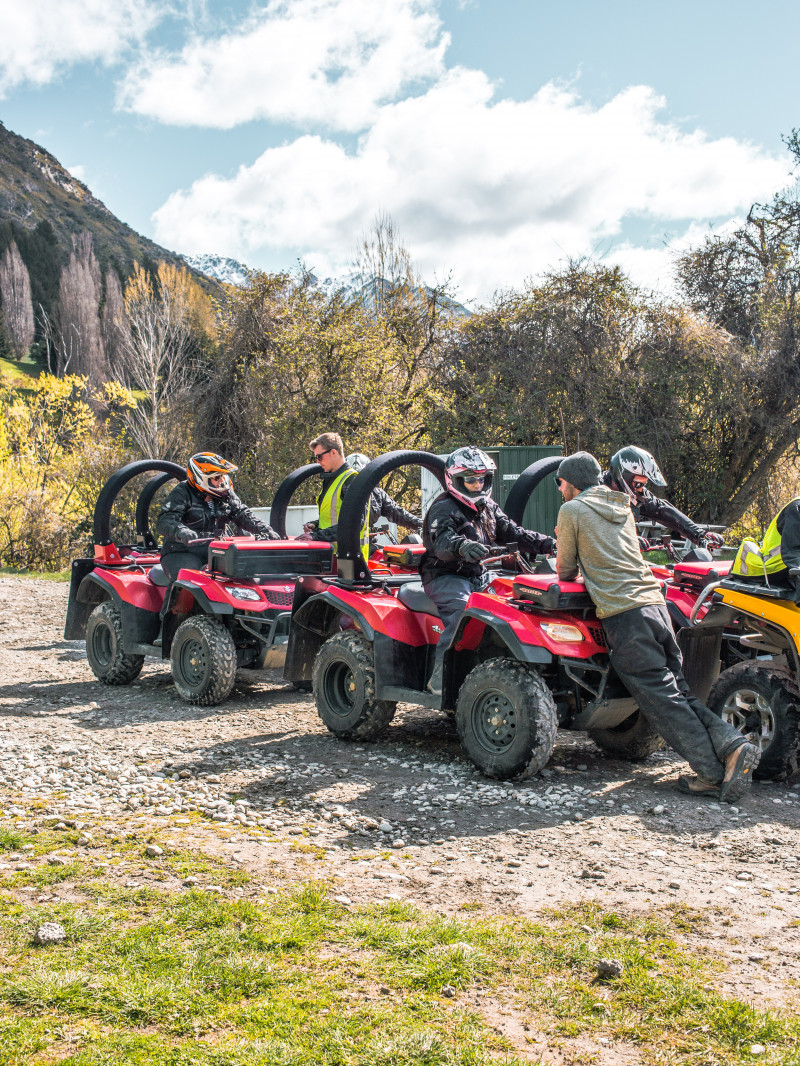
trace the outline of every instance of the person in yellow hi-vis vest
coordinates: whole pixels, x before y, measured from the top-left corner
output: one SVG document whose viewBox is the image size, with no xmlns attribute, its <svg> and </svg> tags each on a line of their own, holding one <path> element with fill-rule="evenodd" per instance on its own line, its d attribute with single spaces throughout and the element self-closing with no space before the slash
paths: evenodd
<svg viewBox="0 0 800 1066">
<path fill-rule="evenodd" d="M 793 589 L 797 594 L 797 583 L 789 571 L 800 566 L 800 496 L 784 506 L 770 524 L 760 547 L 752 541 L 744 540 L 741 544 L 731 570 L 731 574 L 773 585 Z"/>
<path fill-rule="evenodd" d="M 320 464 L 322 485 L 317 501 L 319 510 L 319 521 L 305 523 L 303 538 L 331 542 L 337 552 L 338 519 L 342 501 L 352 479 L 357 476 L 357 471 L 348 466 L 344 457 L 344 445 L 341 437 L 335 433 L 323 433 L 310 443 L 313 460 Z M 369 552 L 369 508 L 366 508 L 360 537 L 365 560 Z"/>
</svg>

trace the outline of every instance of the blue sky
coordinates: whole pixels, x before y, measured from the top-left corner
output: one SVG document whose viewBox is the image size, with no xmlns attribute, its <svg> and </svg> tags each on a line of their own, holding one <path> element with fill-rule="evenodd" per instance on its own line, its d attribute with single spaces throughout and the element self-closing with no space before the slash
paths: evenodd
<svg viewBox="0 0 800 1066">
<path fill-rule="evenodd" d="M 218 252 L 270 270 L 293 266 L 298 256 L 323 276 L 347 271 L 356 245 L 379 211 L 389 213 L 426 278 L 451 274 L 462 298 L 488 299 L 497 288 L 515 287 L 568 256 L 592 255 L 620 262 L 641 283 L 668 289 L 673 254 L 713 230 L 734 225 L 754 200 L 767 198 L 788 180 L 789 165 L 780 136 L 800 124 L 797 52 L 800 8 L 786 3 L 689 2 L 552 4 L 533 0 L 368 0 L 201 0 L 173 6 L 151 0 L 41 0 L 26 7 L 0 0 L 0 118 L 7 127 L 46 146 L 122 219 L 170 248 L 189 253 Z"/>
</svg>

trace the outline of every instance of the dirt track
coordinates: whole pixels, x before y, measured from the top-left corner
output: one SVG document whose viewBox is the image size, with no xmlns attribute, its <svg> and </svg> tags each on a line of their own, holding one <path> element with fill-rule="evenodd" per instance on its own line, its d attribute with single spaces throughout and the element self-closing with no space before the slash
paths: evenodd
<svg viewBox="0 0 800 1066">
<path fill-rule="evenodd" d="M 311 697 L 294 691 L 277 675 L 241 672 L 232 698 L 221 708 L 190 708 L 174 693 L 167 665 L 148 661 L 138 683 L 111 689 L 93 680 L 81 643 L 61 639 L 68 586 L 46 581 L 6 578 L 0 580 L 0 803 L 3 823 L 29 824 L 44 815 L 30 805 L 34 797 L 44 798 L 50 813 L 67 818 L 82 810 L 124 826 L 128 820 L 158 824 L 204 848 L 227 855 L 268 883 L 285 878 L 327 877 L 341 897 L 357 902 L 398 897 L 444 911 L 479 902 L 484 913 L 532 913 L 561 901 L 590 898 L 609 908 L 640 908 L 680 903 L 707 911 L 703 940 L 732 962 L 720 984 L 742 996 L 776 1004 L 793 1000 L 792 984 L 800 979 L 800 877 L 800 799 L 793 785 L 756 785 L 739 810 L 677 794 L 673 780 L 685 768 L 670 751 L 633 765 L 607 758 L 582 734 L 561 733 L 553 758 L 543 774 L 519 786 L 485 781 L 463 757 L 450 721 L 431 711 L 403 706 L 383 738 L 369 745 L 339 743 L 320 725 Z M 102 762 L 125 770 L 120 781 Z"/>
</svg>

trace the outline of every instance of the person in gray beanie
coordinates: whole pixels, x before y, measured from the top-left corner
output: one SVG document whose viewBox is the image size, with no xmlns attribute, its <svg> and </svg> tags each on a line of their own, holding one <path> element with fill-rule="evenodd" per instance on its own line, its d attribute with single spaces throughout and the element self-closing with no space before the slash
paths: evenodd
<svg viewBox="0 0 800 1066">
<path fill-rule="evenodd" d="M 660 585 L 641 556 L 629 496 L 598 483 L 601 468 L 592 454 L 581 451 L 563 459 L 555 476 L 565 502 L 559 511 L 557 531 L 557 572 L 560 580 L 575 580 L 580 569 L 604 631 L 613 668 L 653 728 L 687 761 L 698 776 L 679 778 L 679 787 L 683 792 L 734 802 L 748 790 L 761 750 L 692 695 L 683 674 L 681 654 L 674 637 Z"/>
<path fill-rule="evenodd" d="M 599 462 L 591 453 L 584 451 L 579 451 L 563 459 L 558 468 L 556 476 L 557 483 L 562 480 L 567 482 L 576 488 L 580 492 L 597 485 L 600 481 L 601 469 Z"/>
</svg>

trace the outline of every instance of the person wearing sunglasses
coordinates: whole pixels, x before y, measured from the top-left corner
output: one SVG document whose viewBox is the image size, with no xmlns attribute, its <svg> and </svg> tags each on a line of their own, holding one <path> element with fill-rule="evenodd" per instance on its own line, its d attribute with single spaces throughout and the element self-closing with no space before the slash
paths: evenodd
<svg viewBox="0 0 800 1066">
<path fill-rule="evenodd" d="M 601 468 L 594 455 L 581 451 L 562 459 L 556 474 L 564 500 L 557 519 L 557 569 L 559 580 L 574 581 L 580 571 L 600 619 L 614 670 L 649 723 L 689 764 L 697 776 L 679 778 L 678 788 L 685 793 L 735 802 L 749 787 L 761 750 L 692 695 L 683 674 L 681 654 L 675 639 L 660 584 L 640 554 L 629 494 L 613 490 L 600 482 Z"/>
<path fill-rule="evenodd" d="M 445 490 L 432 502 L 423 522 L 423 542 L 426 549 L 420 568 L 425 591 L 437 606 L 444 628 L 436 648 L 434 668 L 427 687 L 435 695 L 441 695 L 445 651 L 455 636 L 461 616 L 471 593 L 487 586 L 491 578 L 482 561 L 489 553 L 489 545 L 516 543 L 520 549 L 532 555 L 549 554 L 556 546 L 553 538 L 518 526 L 505 514 L 491 497 L 495 463 L 485 452 L 473 445 L 454 450 L 445 461 Z"/>
<path fill-rule="evenodd" d="M 653 495 L 647 487 L 651 483 L 660 488 L 666 487 L 667 483 L 653 455 L 644 449 L 634 446 L 626 446 L 615 453 L 611 459 L 609 469 L 602 473 L 601 482 L 614 491 L 623 493 L 628 497 L 637 522 L 643 520 L 655 522 L 687 539 L 697 546 L 715 550 L 723 545 L 723 538 L 718 533 L 704 530 L 670 503 Z"/>
<path fill-rule="evenodd" d="M 310 442 L 312 461 L 320 465 L 321 487 L 317 499 L 320 519 L 304 524 L 304 533 L 299 538 L 331 542 L 337 551 L 338 518 L 342 502 L 351 482 L 358 472 L 345 462 L 343 438 L 337 433 L 324 432 Z M 369 514 L 365 513 L 361 534 L 361 543 L 366 559 L 369 549 Z"/>
</svg>

